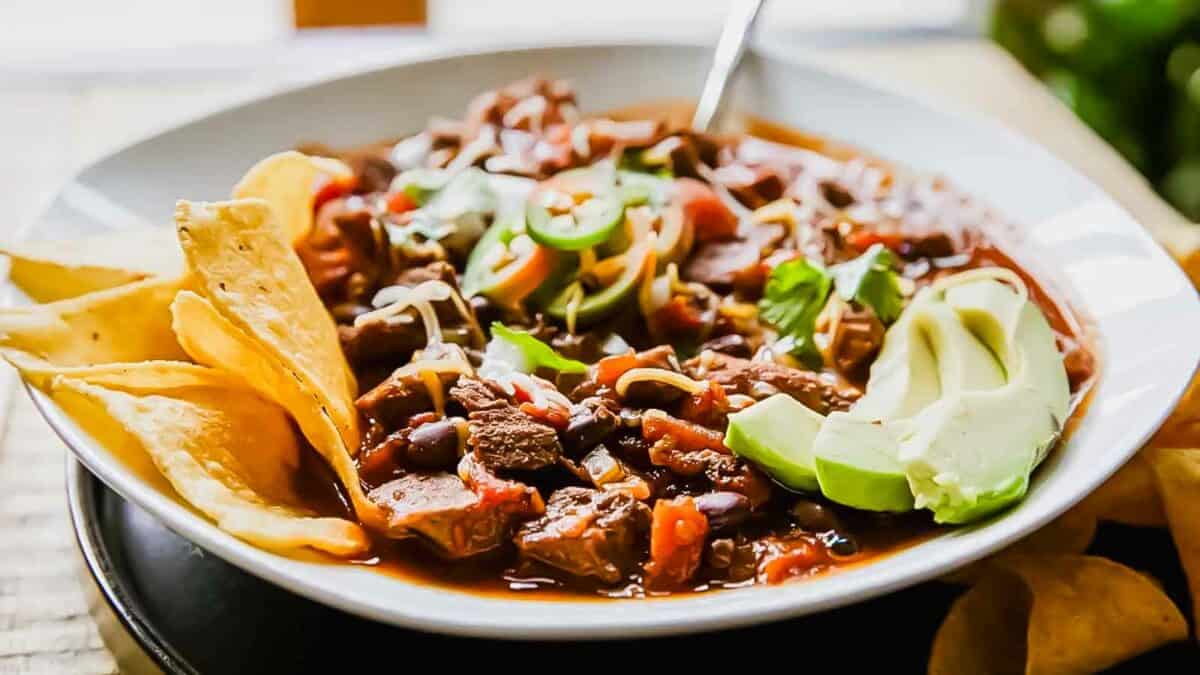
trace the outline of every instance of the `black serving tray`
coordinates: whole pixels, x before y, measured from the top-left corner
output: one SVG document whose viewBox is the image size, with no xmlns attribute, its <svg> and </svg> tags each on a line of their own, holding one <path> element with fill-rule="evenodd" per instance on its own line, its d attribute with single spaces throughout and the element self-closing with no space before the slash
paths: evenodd
<svg viewBox="0 0 1200 675">
<path fill-rule="evenodd" d="M 574 670 L 596 665 L 626 672 L 664 661 L 675 664 L 714 659 L 738 672 L 783 667 L 792 672 L 856 672 L 923 673 L 935 630 L 961 588 L 933 581 L 877 599 L 818 615 L 756 627 L 679 637 L 611 642 L 512 642 L 451 637 L 392 627 L 361 619 L 303 598 L 247 574 L 179 537 L 145 512 L 116 495 L 73 459 L 68 462 L 67 480 L 70 509 L 82 560 L 81 579 L 103 638 L 125 673 L 396 673 L 482 661 L 499 668 Z M 1187 606 L 1186 584 L 1165 531 L 1104 526 L 1092 549 L 1155 575 L 1180 606 Z M 1112 673 L 1200 673 L 1200 651 L 1193 642 L 1169 646 L 1121 665 Z"/>
</svg>

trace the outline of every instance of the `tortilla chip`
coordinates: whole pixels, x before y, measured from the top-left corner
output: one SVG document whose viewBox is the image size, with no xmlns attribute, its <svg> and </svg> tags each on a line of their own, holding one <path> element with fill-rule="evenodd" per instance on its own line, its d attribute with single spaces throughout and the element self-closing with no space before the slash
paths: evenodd
<svg viewBox="0 0 1200 675">
<path fill-rule="evenodd" d="M 970 584 L 980 580 L 999 567 L 1003 567 L 1007 559 L 1019 556 L 1055 554 L 1081 554 L 1090 546 L 1097 529 L 1097 519 L 1092 513 L 1076 508 L 1065 513 L 1041 528 L 998 553 L 945 576 L 943 580 L 952 583 Z"/>
<path fill-rule="evenodd" d="M 361 519 L 371 522 L 383 519 L 379 507 L 365 498 L 352 457 L 359 443 L 358 415 L 352 403 L 356 386 L 338 342 L 336 330 L 294 252 L 284 240 L 267 204 L 259 199 L 212 204 L 179 203 L 177 210 L 180 238 L 188 263 L 205 297 L 188 292 L 180 293 L 172 308 L 175 329 L 181 343 L 195 361 L 237 374 L 254 388 L 289 411 L 313 446 L 324 456 L 344 484 Z"/>
<path fill-rule="evenodd" d="M 154 278 L 43 305 L 0 309 L 0 347 L 16 349 L 59 366 L 80 366 L 107 363 L 182 359 L 186 357 L 171 329 L 170 303 L 183 284 L 180 280 Z"/>
<path fill-rule="evenodd" d="M 1200 617 L 1200 449 L 1171 449 L 1163 448 L 1149 450 L 1149 461 L 1154 471 L 1173 540 L 1182 566 L 1186 575 L 1193 604 L 1193 617 Z M 1200 638 L 1200 619 L 1195 630 Z"/>
<path fill-rule="evenodd" d="M 1097 519 L 1140 527 L 1164 527 L 1167 522 L 1155 480 L 1153 470 L 1146 458 L 1148 450 L 1142 450 L 1095 491 L 1083 500 L 1074 510 L 1092 513 Z"/>
<path fill-rule="evenodd" d="M 0 355 L 20 372 L 23 379 L 38 388 L 46 389 L 55 376 L 64 376 L 113 389 L 124 391 L 164 391 L 183 387 L 202 386 L 224 386 L 230 388 L 245 388 L 242 380 L 222 371 L 188 362 L 178 361 L 148 361 L 129 363 L 113 363 L 90 366 L 58 366 L 21 351 L 9 349 L 0 349 Z"/>
<path fill-rule="evenodd" d="M 0 252 L 10 257 L 10 279 L 32 299 L 40 303 L 53 302 L 119 286 L 152 277 L 179 278 L 184 272 L 183 258 L 174 230 L 165 228 L 142 228 L 108 233 L 72 240 L 20 242 L 0 247 Z"/>
<path fill-rule="evenodd" d="M 1033 599 L 1028 588 L 1014 575 L 993 570 L 954 602 L 934 637 L 927 671 L 929 675 L 984 675 L 1017 674 L 1025 672 L 1025 636 Z"/>
<path fill-rule="evenodd" d="M 932 674 L 989 673 L 1023 673 L 1037 675 L 1096 672 L 1173 641 L 1187 638 L 1187 626 L 1183 616 L 1152 579 L 1104 558 L 1074 555 L 1028 555 L 1011 557 L 955 602 L 935 637 L 928 672 Z M 1017 655 L 1023 655 L 1023 669 Z"/>
<path fill-rule="evenodd" d="M 294 151 L 288 151 L 269 156 L 255 164 L 234 188 L 233 199 L 260 198 L 268 202 L 276 215 L 289 243 L 294 243 L 308 234 L 312 227 L 314 215 L 314 199 L 322 184 L 331 181 L 347 181 L 355 178 L 350 166 L 331 158 L 310 156 Z"/>
<path fill-rule="evenodd" d="M 340 518 L 320 517 L 302 507 L 290 484 L 300 450 L 283 410 L 248 390 L 219 387 L 192 387 L 173 390 L 170 395 L 121 392 L 60 376 L 51 383 L 51 395 L 57 399 L 75 399 L 89 402 L 95 411 L 123 429 L 139 443 L 180 496 L 231 534 L 266 549 L 281 550 L 309 547 L 346 557 L 366 550 L 370 542 L 359 525 Z"/>
</svg>

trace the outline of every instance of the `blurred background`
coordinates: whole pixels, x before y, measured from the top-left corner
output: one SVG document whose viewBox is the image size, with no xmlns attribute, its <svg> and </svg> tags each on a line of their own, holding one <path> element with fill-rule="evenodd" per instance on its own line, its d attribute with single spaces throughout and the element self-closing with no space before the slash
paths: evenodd
<svg viewBox="0 0 1200 675">
<path fill-rule="evenodd" d="M 272 83 L 300 80 L 397 58 L 431 40 L 519 39 L 529 35 L 714 35 L 727 4 L 724 0 L 610 0 L 600 3 L 529 0 L 112 0 L 3 0 L 0 4 L 0 83 L 9 82 L 6 104 L 21 107 L 20 90 L 83 84 L 100 78 L 109 84 L 158 78 L 201 87 L 206 80 L 221 79 L 223 94 L 210 99 L 214 107 L 268 79 Z M 761 25 L 760 38 L 815 49 L 832 42 L 975 36 L 993 40 L 1012 54 L 1080 118 L 1150 180 L 1160 193 L 1192 220 L 1200 220 L 1200 0 L 855 0 L 833 3 L 822 0 L 778 0 L 768 4 Z"/>
</svg>

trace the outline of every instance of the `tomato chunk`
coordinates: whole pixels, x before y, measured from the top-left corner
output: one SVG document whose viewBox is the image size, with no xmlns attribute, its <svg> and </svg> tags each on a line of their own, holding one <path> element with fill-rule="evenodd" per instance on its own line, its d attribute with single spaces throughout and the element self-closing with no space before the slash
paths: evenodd
<svg viewBox="0 0 1200 675">
<path fill-rule="evenodd" d="M 357 186 L 357 177 L 353 176 L 323 179 L 316 187 L 314 192 L 313 209 L 315 214 L 326 203 L 335 199 L 352 194 Z"/>
<path fill-rule="evenodd" d="M 674 183 L 677 197 L 686 217 L 694 223 L 696 240 L 702 242 L 736 237 L 738 230 L 738 219 L 709 185 L 692 178 L 677 178 Z"/>
<path fill-rule="evenodd" d="M 386 202 L 387 209 L 390 213 L 399 214 L 416 209 L 419 206 L 413 198 L 403 191 L 399 191 L 388 195 Z"/>
<path fill-rule="evenodd" d="M 650 559 L 645 566 L 647 587 L 666 590 L 679 587 L 689 581 L 698 569 L 709 528 L 708 520 L 699 510 L 691 497 L 684 496 L 669 500 L 658 499 L 654 507 L 651 526 Z"/>
<path fill-rule="evenodd" d="M 665 437 L 670 437 L 679 449 L 690 452 L 704 450 L 711 450 L 730 455 L 729 449 L 724 445 L 722 432 L 712 430 L 696 424 L 675 418 L 657 409 L 649 409 L 642 416 L 642 434 L 644 439 L 653 442 L 657 441 Z"/>
<path fill-rule="evenodd" d="M 789 578 L 806 574 L 827 561 L 824 549 L 816 544 L 805 539 L 795 539 L 791 540 L 768 540 L 760 544 L 760 560 L 757 572 L 758 580 L 771 584 L 779 583 Z"/>
</svg>

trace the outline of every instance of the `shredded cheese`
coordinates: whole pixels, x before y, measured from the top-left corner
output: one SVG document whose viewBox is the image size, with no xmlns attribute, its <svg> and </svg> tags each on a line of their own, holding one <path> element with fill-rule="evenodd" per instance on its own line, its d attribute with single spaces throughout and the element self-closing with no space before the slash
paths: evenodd
<svg viewBox="0 0 1200 675">
<path fill-rule="evenodd" d="M 1005 282 L 1012 286 L 1022 301 L 1029 301 L 1029 291 L 1022 277 L 1011 269 L 1000 267 L 985 267 L 957 273 L 937 280 L 930 287 L 933 292 L 940 294 L 955 286 L 987 279 Z"/>
<path fill-rule="evenodd" d="M 421 378 L 426 387 L 434 406 L 435 414 L 440 418 L 445 416 L 445 394 L 442 381 L 438 373 L 433 370 L 425 369 L 418 372 Z"/>
<path fill-rule="evenodd" d="M 746 395 L 737 393 L 728 395 L 727 399 L 732 407 L 738 410 L 740 410 L 756 403 L 755 399 Z"/>
<path fill-rule="evenodd" d="M 680 373 L 660 368 L 633 368 L 622 374 L 615 384 L 615 391 L 620 396 L 624 396 L 631 385 L 638 382 L 656 382 L 676 387 L 691 394 L 697 394 L 706 390 L 709 385 L 705 382 L 695 380 Z"/>
<path fill-rule="evenodd" d="M 577 316 L 579 308 L 584 298 L 584 292 L 581 284 L 576 282 L 571 291 L 571 297 L 566 306 L 566 325 L 569 334 L 574 335 L 576 331 Z"/>
<path fill-rule="evenodd" d="M 656 279 L 654 272 L 657 266 L 656 235 L 653 231 L 646 235 L 647 239 L 646 244 L 649 248 L 642 274 L 642 278 L 638 293 L 639 307 L 644 317 L 648 319 L 658 308 L 655 304 L 655 283 Z"/>
<path fill-rule="evenodd" d="M 448 284 L 439 280 L 429 280 L 412 287 L 394 285 L 378 290 L 371 303 L 376 309 L 356 317 L 354 324 L 357 328 L 375 322 L 386 321 L 402 313 L 410 307 L 414 308 L 422 320 L 426 331 L 427 345 L 442 342 L 442 332 L 433 303 L 450 299 L 455 293 Z"/>
<path fill-rule="evenodd" d="M 457 436 L 457 454 L 460 458 L 466 455 L 467 448 L 467 443 L 469 436 L 469 425 L 467 421 L 460 417 L 449 418 L 454 423 Z"/>
<path fill-rule="evenodd" d="M 590 272 L 597 262 L 597 257 L 594 248 L 588 247 L 578 251 L 579 260 L 578 275 L 582 276 Z"/>
</svg>

